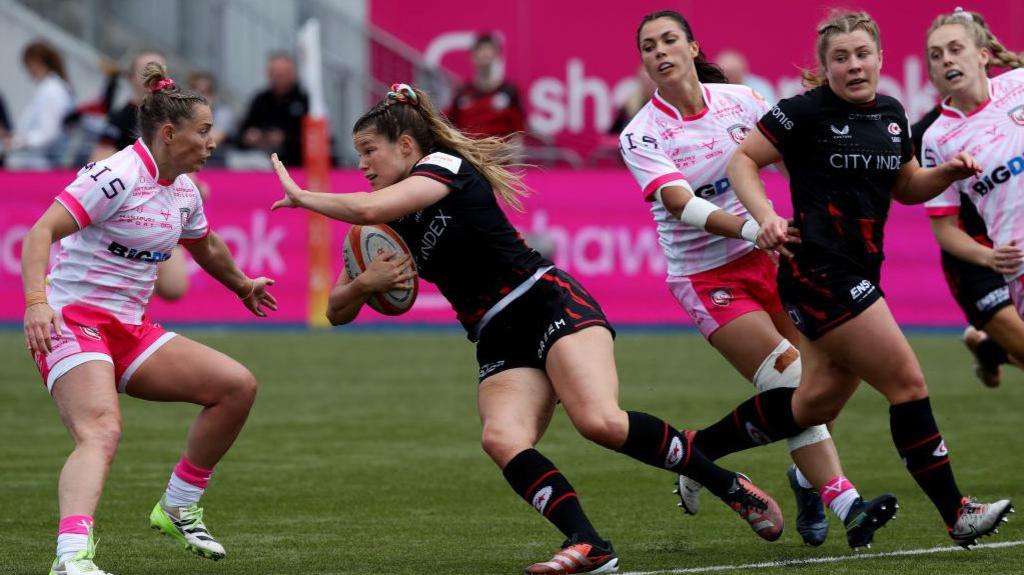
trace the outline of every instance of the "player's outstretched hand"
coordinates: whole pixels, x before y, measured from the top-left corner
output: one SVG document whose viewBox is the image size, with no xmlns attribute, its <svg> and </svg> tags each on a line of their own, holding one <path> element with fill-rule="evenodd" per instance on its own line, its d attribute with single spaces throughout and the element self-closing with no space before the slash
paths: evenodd
<svg viewBox="0 0 1024 575">
<path fill-rule="evenodd" d="M 277 300 L 268 292 L 266 288 L 274 284 L 274 280 L 264 277 L 248 280 L 246 285 L 250 286 L 246 294 L 240 295 L 241 300 L 247 309 L 248 309 L 255 315 L 259 317 L 267 317 L 266 310 L 277 311 Z"/>
<path fill-rule="evenodd" d="M 1007 275 L 1015 273 L 1024 262 L 1024 251 L 1016 245 L 1016 241 L 1011 241 L 1010 244 L 996 247 L 991 250 L 990 259 L 988 263 L 989 267 L 998 273 Z"/>
<path fill-rule="evenodd" d="M 366 269 L 357 279 L 368 293 L 378 293 L 398 289 L 411 289 L 411 281 L 417 274 L 411 264 L 411 255 L 397 256 L 396 252 L 390 252 L 384 254 L 372 261 Z"/>
<path fill-rule="evenodd" d="M 292 208 L 301 206 L 301 196 L 304 192 L 294 181 L 289 174 L 287 169 L 275 153 L 271 155 L 271 161 L 274 169 L 284 189 L 285 197 L 275 202 L 272 206 L 272 211 L 281 208 Z"/>
<path fill-rule="evenodd" d="M 25 312 L 24 327 L 24 334 L 28 348 L 33 354 L 38 353 L 45 355 L 52 351 L 51 332 L 58 334 L 61 332 L 61 319 L 48 304 L 44 302 L 27 307 Z"/>
<path fill-rule="evenodd" d="M 966 152 L 960 152 L 942 165 L 945 170 L 950 173 L 953 179 L 957 181 L 981 174 L 983 171 L 981 166 L 973 156 Z"/>
</svg>

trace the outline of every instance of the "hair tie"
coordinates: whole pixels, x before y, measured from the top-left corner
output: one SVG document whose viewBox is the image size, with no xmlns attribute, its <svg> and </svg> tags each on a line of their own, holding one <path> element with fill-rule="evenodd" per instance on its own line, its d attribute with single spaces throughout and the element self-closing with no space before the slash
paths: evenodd
<svg viewBox="0 0 1024 575">
<path fill-rule="evenodd" d="M 175 84 L 174 80 L 171 78 L 163 78 L 156 83 L 150 90 L 154 94 L 172 86 Z"/>
<path fill-rule="evenodd" d="M 966 10 L 962 7 L 957 7 L 954 11 L 952 17 L 963 19 L 969 22 L 974 22 L 974 17 L 972 13 Z"/>
<path fill-rule="evenodd" d="M 417 107 L 419 103 L 418 97 L 413 88 L 407 84 L 401 83 L 396 83 L 391 85 L 390 89 L 387 93 L 387 97 L 391 100 L 403 103 L 407 103 Z"/>
</svg>

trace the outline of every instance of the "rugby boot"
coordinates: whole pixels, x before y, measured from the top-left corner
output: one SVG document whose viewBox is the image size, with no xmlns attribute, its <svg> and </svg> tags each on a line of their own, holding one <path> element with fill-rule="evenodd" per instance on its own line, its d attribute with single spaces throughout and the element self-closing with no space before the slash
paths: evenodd
<svg viewBox="0 0 1024 575">
<path fill-rule="evenodd" d="M 768 495 L 757 487 L 745 475 L 737 474 L 733 486 L 722 500 L 741 516 L 759 536 L 768 541 L 775 541 L 782 535 L 784 528 L 782 512 L 776 502 Z"/>
<path fill-rule="evenodd" d="M 575 535 L 563 543 L 562 549 L 557 552 L 550 560 L 531 565 L 525 569 L 524 575 L 555 575 L 612 573 L 618 571 L 618 559 L 609 541 L 605 547 L 593 543 L 579 541 Z"/>
<path fill-rule="evenodd" d="M 795 496 L 797 507 L 796 529 L 803 539 L 804 543 L 815 547 L 823 544 L 827 537 L 829 526 L 823 503 L 817 490 L 813 488 L 804 488 L 798 483 L 796 474 L 797 470 L 796 465 L 791 465 L 787 472 L 790 486 Z"/>
<path fill-rule="evenodd" d="M 700 504 L 699 494 L 703 487 L 701 484 L 683 475 L 678 475 L 676 482 L 676 487 L 672 492 L 680 497 L 679 507 L 688 515 L 695 515 L 699 512 Z"/>
<path fill-rule="evenodd" d="M 155 506 L 150 515 L 151 527 L 169 537 L 189 551 L 199 556 L 215 560 L 222 559 L 225 555 L 224 547 L 210 534 L 203 522 L 203 509 L 194 503 L 187 507 L 165 507 L 163 498 Z"/>
<path fill-rule="evenodd" d="M 891 494 L 884 494 L 869 501 L 865 501 L 859 496 L 851 507 L 844 522 L 849 546 L 854 550 L 871 547 L 875 531 L 887 524 L 896 514 L 899 508 L 896 497 Z"/>
<path fill-rule="evenodd" d="M 950 537 L 959 545 L 967 549 L 976 544 L 978 539 L 998 532 L 999 525 L 1008 521 L 1008 515 L 1014 511 L 1011 501 L 1006 499 L 987 504 L 977 503 L 975 499 L 966 497 L 962 499 L 956 523 L 948 529 Z"/>
</svg>

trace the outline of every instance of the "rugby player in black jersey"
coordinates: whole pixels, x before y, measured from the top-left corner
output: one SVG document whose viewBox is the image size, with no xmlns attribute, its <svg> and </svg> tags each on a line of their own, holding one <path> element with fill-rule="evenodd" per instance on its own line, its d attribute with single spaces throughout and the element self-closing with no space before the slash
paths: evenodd
<svg viewBox="0 0 1024 575">
<path fill-rule="evenodd" d="M 768 201 L 757 170 L 783 159 L 790 174 L 795 226 L 802 242 L 789 248 L 795 254 L 781 263 L 778 282 L 783 303 L 800 331 L 800 347 L 804 363 L 801 384 L 792 394 L 790 422 L 802 428 L 834 420 L 863 378 L 890 402 L 890 426 L 893 440 L 907 468 L 940 513 L 951 537 L 963 547 L 994 531 L 1012 508 L 1008 499 L 985 505 L 963 497 L 955 482 L 946 447 L 933 416 L 921 367 L 884 301 L 878 281 L 883 257 L 883 229 L 892 197 L 907 205 L 927 201 L 957 181 L 981 172 L 974 158 L 963 152 L 934 168 L 921 168 L 913 154 L 904 108 L 894 98 L 875 94 L 882 60 L 877 24 L 864 12 L 835 12 L 818 28 L 817 58 L 824 77 L 808 73 L 808 79 L 819 86 L 801 95 L 781 101 L 760 121 L 731 159 L 727 173 L 737 195 L 760 225 L 757 245 L 770 250 L 789 240 L 789 221 L 777 215 Z M 734 432 L 731 439 L 723 432 L 720 441 L 730 441 L 738 448 L 750 439 Z M 765 412 L 768 419 L 780 418 L 780 411 Z M 726 421 L 724 431 L 737 427 Z M 779 438 L 774 429 L 768 438 Z"/>
<path fill-rule="evenodd" d="M 964 342 L 975 356 L 976 375 L 986 386 L 995 387 L 1001 383 L 1001 364 L 1012 361 L 1019 366 L 1024 355 L 1024 322 L 1014 308 L 1004 274 L 1013 273 L 1021 263 L 1021 248 L 1011 245 L 994 247 L 983 219 L 969 197 L 962 193 L 959 208 L 940 208 L 928 210 L 933 231 L 942 249 L 941 260 L 947 284 L 970 324 L 964 332 Z M 1004 49 L 992 33 L 981 14 L 958 10 L 952 14 L 939 16 L 929 29 L 928 40 L 933 40 L 934 33 L 944 26 L 950 27 L 954 33 L 949 51 L 945 46 L 929 46 L 929 77 L 944 99 L 949 96 L 945 75 L 951 51 L 955 51 L 955 58 L 962 57 L 969 44 L 976 43 L 975 50 L 987 49 L 991 55 L 986 68 L 1011 66 L 997 57 Z M 940 115 L 942 106 L 938 105 L 912 127 L 916 158 L 927 167 L 935 162 L 921 157 L 923 135 Z M 977 35 L 973 42 L 968 37 Z"/>
<path fill-rule="evenodd" d="M 329 194 L 310 193 L 299 188 L 275 156 L 272 161 L 287 194 L 273 207 L 302 207 L 351 224 L 390 224 L 403 238 L 413 253 L 420 277 L 435 283 L 451 304 L 477 350 L 479 366 L 478 406 L 483 424 L 482 445 L 514 489 L 567 537 L 562 549 L 549 560 L 529 566 L 526 573 L 602 573 L 617 570 L 618 558 L 585 515 L 572 486 L 560 471 L 534 447 L 546 429 L 557 401 L 561 402 L 574 426 L 585 438 L 654 466 L 693 477 L 738 512 L 760 536 L 771 541 L 782 535 L 782 516 L 776 503 L 744 477 L 718 467 L 692 446 L 693 434 L 676 430 L 664 421 L 645 413 L 623 411 L 618 404 L 618 383 L 613 351 L 613 332 L 599 305 L 580 284 L 525 245 L 502 211 L 495 195 L 516 209 L 525 190 L 517 175 L 507 170 L 512 149 L 501 139 L 468 140 L 436 113 L 426 94 L 409 86 L 396 83 L 386 97 L 355 122 L 353 141 L 373 193 Z M 404 258 L 379 259 L 350 283 L 343 272 L 330 296 L 328 316 L 333 325 L 352 321 L 371 294 L 401 287 L 411 276 Z"/>
</svg>

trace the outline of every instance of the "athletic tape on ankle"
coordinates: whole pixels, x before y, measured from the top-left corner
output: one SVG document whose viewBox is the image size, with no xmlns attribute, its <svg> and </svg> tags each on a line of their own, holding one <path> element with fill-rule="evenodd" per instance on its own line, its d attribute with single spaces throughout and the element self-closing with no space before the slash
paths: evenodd
<svg viewBox="0 0 1024 575">
<path fill-rule="evenodd" d="M 795 388 L 799 385 L 802 369 L 801 359 L 798 351 L 784 338 L 766 358 L 758 369 L 754 376 L 754 383 L 758 392 L 762 392 L 772 389 L 784 387 Z M 820 425 L 809 428 L 797 435 L 786 440 L 790 452 L 831 438 L 826 426 Z"/>
</svg>

